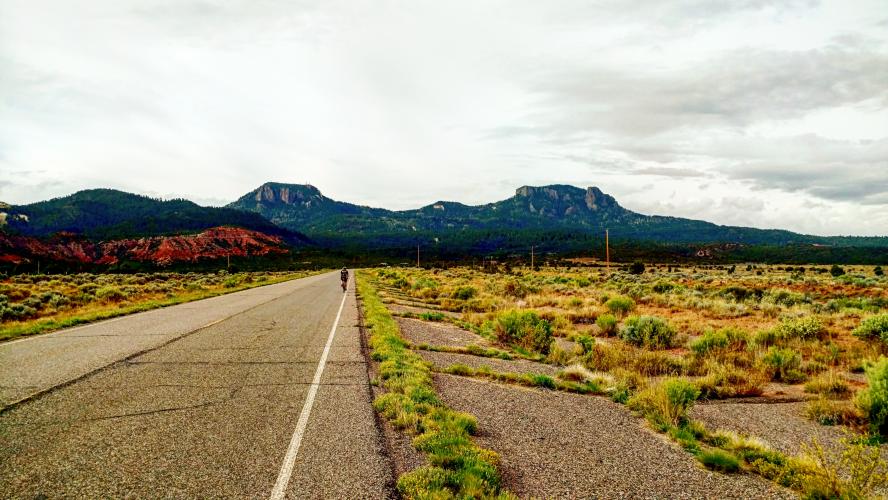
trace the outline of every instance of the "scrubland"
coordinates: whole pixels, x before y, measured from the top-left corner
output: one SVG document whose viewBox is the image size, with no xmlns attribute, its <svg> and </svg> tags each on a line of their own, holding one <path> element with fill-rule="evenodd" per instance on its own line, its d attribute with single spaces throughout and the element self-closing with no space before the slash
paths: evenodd
<svg viewBox="0 0 888 500">
<path fill-rule="evenodd" d="M 25 335 L 30 335 L 136 312 L 200 299 L 262 285 L 270 284 L 306 276 L 309 272 L 246 272 L 229 274 L 225 270 L 217 273 L 177 273 L 95 274 L 87 273 L 64 275 L 16 275 L 0 280 L 0 340 L 6 340 Z"/>
<path fill-rule="evenodd" d="M 362 295 L 378 294 L 392 315 L 456 327 L 476 334 L 478 343 L 412 343 L 399 335 L 394 322 L 387 322 L 387 339 L 396 339 L 418 369 L 554 391 L 565 391 L 624 404 L 654 429 L 696 458 L 701 467 L 724 474 L 755 475 L 812 498 L 862 498 L 884 494 L 888 471 L 879 447 L 888 434 L 888 329 L 888 281 L 879 268 L 867 266 L 745 266 L 693 267 L 654 266 L 643 271 L 589 267 L 526 269 L 501 267 L 434 269 L 394 268 L 366 271 L 360 275 Z M 803 405 L 798 418 L 843 429 L 844 437 L 828 444 L 798 436 L 800 453 L 781 452 L 753 434 L 709 427 L 694 416 L 694 405 L 743 402 Z M 430 352 L 502 360 L 530 361 L 555 370 L 502 370 L 473 363 L 423 363 L 413 354 Z M 428 490 L 460 495 L 460 489 L 442 480 L 434 484 L 418 481 L 428 470 L 405 479 L 404 495 L 419 496 Z M 403 422 L 412 407 L 405 403 L 394 412 L 386 399 L 382 414 Z M 484 494 L 504 494 L 494 473 L 485 471 Z M 494 467 L 498 459 L 472 447 L 471 456 Z M 434 399 L 434 385 L 423 375 L 423 393 Z M 462 424 L 461 441 L 477 426 Z M 451 477 L 446 466 L 436 478 Z"/>
</svg>

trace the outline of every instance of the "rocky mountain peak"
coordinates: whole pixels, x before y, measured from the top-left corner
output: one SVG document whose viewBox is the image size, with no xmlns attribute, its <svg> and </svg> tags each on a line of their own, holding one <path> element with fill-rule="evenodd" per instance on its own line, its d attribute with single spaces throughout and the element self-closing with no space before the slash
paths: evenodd
<svg viewBox="0 0 888 500">
<path fill-rule="evenodd" d="M 308 184 L 286 184 L 269 182 L 262 185 L 254 192 L 254 197 L 255 201 L 268 203 L 297 204 L 304 204 L 314 199 L 319 199 L 323 196 L 316 187 Z"/>
</svg>

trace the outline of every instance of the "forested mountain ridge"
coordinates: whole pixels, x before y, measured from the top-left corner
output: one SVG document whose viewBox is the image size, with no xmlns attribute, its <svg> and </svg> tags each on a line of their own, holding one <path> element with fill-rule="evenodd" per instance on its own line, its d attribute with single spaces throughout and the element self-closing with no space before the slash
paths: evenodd
<svg viewBox="0 0 888 500">
<path fill-rule="evenodd" d="M 614 239 L 666 243 L 733 243 L 749 245 L 816 245 L 888 247 L 888 237 L 824 237 L 798 234 L 791 231 L 719 225 L 704 221 L 664 216 L 643 215 L 624 208 L 611 196 L 594 187 L 583 189 L 568 185 L 524 186 L 517 189 L 515 195 L 502 201 L 474 206 L 441 200 L 418 209 L 397 211 L 362 206 L 329 199 L 312 185 L 266 183 L 227 206 L 258 213 L 282 227 L 303 232 L 312 238 L 332 246 L 361 244 L 371 248 L 378 248 L 412 244 L 432 238 L 435 242 L 468 249 L 479 247 L 521 246 L 540 238 L 541 233 L 550 233 L 558 239 L 570 239 L 570 235 L 585 238 L 608 229 Z M 523 242 L 522 234 L 527 234 L 529 242 Z"/>
</svg>

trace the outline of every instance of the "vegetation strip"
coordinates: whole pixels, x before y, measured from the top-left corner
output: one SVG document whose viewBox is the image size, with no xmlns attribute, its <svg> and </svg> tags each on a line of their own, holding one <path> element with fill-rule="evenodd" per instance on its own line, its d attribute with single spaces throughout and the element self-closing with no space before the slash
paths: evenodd
<svg viewBox="0 0 888 500">
<path fill-rule="evenodd" d="M 374 402 L 374 407 L 396 427 L 414 435 L 413 445 L 426 454 L 429 464 L 401 476 L 397 483 L 398 491 L 406 498 L 513 498 L 501 488 L 497 454 L 476 445 L 470 437 L 477 431 L 477 420 L 471 415 L 449 409 L 436 395 L 429 366 L 420 356 L 410 350 L 400 334 L 398 325 L 369 282 L 370 276 L 365 272 L 357 272 L 357 287 L 361 298 L 365 321 L 370 333 L 369 338 L 372 360 L 379 362 L 379 382 L 387 391 Z"/>
<path fill-rule="evenodd" d="M 114 306 L 113 300 L 104 308 L 92 311 L 76 311 L 71 315 L 58 318 L 40 318 L 16 324 L 10 324 L 0 327 L 0 342 L 86 324 L 136 313 L 214 297 L 253 288 L 280 283 L 321 273 L 326 271 L 292 273 L 282 277 L 268 279 L 264 281 L 233 281 L 235 277 L 228 278 L 222 288 L 206 290 L 190 291 L 183 294 L 156 300 L 148 300 L 124 306 Z M 1 298 L 0 305 L 5 305 Z"/>
<path fill-rule="evenodd" d="M 486 366 L 473 368 L 463 364 L 453 364 L 439 371 L 443 373 L 454 375 L 481 378 L 529 387 L 536 387 L 582 394 L 604 394 L 605 390 L 597 380 L 584 380 L 578 381 L 561 379 L 538 373 L 532 373 L 498 372 Z"/>
</svg>

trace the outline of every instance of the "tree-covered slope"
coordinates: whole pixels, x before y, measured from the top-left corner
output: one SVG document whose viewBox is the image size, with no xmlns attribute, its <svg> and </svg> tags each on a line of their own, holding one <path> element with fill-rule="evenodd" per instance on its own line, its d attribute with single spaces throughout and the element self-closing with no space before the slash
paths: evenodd
<svg viewBox="0 0 888 500">
<path fill-rule="evenodd" d="M 822 245 L 888 247 L 888 238 L 817 237 L 784 231 L 718 225 L 704 221 L 671 217 L 643 215 L 624 208 L 611 196 L 594 187 L 585 189 L 564 185 L 519 188 L 514 196 L 502 201 L 476 206 L 442 201 L 414 210 L 394 211 L 355 205 L 326 198 L 314 186 L 276 183 L 267 183 L 240 198 L 228 207 L 259 213 L 280 226 L 300 231 L 329 246 L 363 246 L 371 248 L 386 248 L 432 241 L 459 251 L 469 251 L 480 246 L 485 249 L 502 245 L 518 248 L 530 244 L 544 236 L 563 243 L 553 243 L 553 249 L 567 250 L 582 246 L 591 234 L 600 235 L 607 228 L 613 239 L 667 243 L 736 243 L 748 245 Z"/>
<path fill-rule="evenodd" d="M 78 192 L 72 195 L 26 205 L 7 207 L 6 230 L 13 234 L 41 237 L 59 233 L 72 233 L 89 238 L 104 240 L 195 232 L 219 226 L 235 226 L 284 237 L 291 242 L 308 241 L 303 235 L 277 226 L 258 214 L 229 208 L 203 207 L 187 200 L 178 199 L 166 201 L 110 189 L 93 189 Z"/>
</svg>

